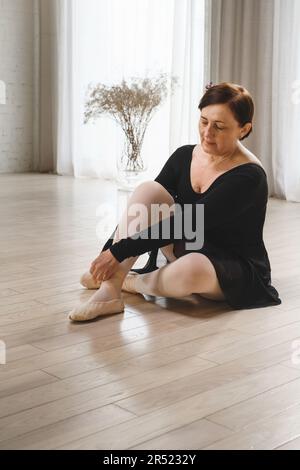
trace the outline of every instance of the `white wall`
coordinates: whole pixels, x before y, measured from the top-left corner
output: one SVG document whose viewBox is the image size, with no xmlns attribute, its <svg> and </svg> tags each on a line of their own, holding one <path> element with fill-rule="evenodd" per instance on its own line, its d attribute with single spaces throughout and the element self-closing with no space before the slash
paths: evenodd
<svg viewBox="0 0 300 470">
<path fill-rule="evenodd" d="M 33 154 L 33 104 L 34 82 L 33 78 L 34 68 L 34 55 L 33 38 L 34 34 L 33 7 L 33 0 L 0 0 L 0 78 L 6 85 L 6 104 L 0 104 L 0 173 L 26 172 L 32 170 Z"/>
</svg>

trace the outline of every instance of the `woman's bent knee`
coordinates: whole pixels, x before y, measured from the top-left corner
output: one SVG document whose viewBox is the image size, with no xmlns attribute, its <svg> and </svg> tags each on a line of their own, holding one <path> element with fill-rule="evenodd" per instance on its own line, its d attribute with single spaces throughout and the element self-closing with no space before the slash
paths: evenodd
<svg viewBox="0 0 300 470">
<path fill-rule="evenodd" d="M 140 190 L 157 190 L 161 189 L 165 190 L 165 188 L 159 183 L 155 181 L 151 180 L 148 180 L 141 183 L 136 187 L 135 191 Z"/>
<path fill-rule="evenodd" d="M 202 273 L 201 268 L 201 264 L 199 264 L 200 259 L 194 256 L 193 257 L 194 253 L 189 253 L 191 254 L 186 254 L 178 259 L 178 262 L 180 262 L 182 277 L 183 277 L 185 282 L 193 288 L 195 284 L 199 281 L 199 277 Z"/>
<path fill-rule="evenodd" d="M 206 274 L 215 273 L 214 268 L 209 259 L 204 255 L 200 253 L 196 253 L 192 252 L 185 255 L 181 258 L 185 264 L 186 268 L 190 274 L 193 278 L 197 278 L 201 275 Z"/>
<path fill-rule="evenodd" d="M 170 193 L 159 183 L 155 181 L 151 180 L 143 182 L 142 183 L 138 185 L 134 192 L 136 194 L 138 193 L 142 195 L 145 194 L 147 195 L 147 198 L 149 198 L 155 202 L 159 203 L 162 202 L 170 204 L 170 205 L 174 203 L 174 199 Z"/>
<path fill-rule="evenodd" d="M 215 269 L 213 265 L 209 259 L 204 255 L 200 253 L 189 253 L 180 258 L 183 262 L 183 269 L 185 274 L 186 280 L 190 283 L 192 291 L 195 293 L 211 295 L 212 300 L 215 297 L 222 298 L 223 294 L 219 284 Z"/>
</svg>

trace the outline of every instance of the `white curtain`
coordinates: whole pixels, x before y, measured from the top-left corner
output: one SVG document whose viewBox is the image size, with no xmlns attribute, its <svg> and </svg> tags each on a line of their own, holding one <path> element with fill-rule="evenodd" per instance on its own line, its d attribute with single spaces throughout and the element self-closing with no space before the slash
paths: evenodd
<svg viewBox="0 0 300 470">
<path fill-rule="evenodd" d="M 67 175 L 110 178 L 116 178 L 116 162 L 118 154 L 122 150 L 124 137 L 121 129 L 110 117 L 102 117 L 94 123 L 83 124 L 84 105 L 88 84 L 103 83 L 107 85 L 116 84 L 124 78 L 137 77 L 156 77 L 160 71 L 179 78 L 179 85 L 171 97 L 170 93 L 162 106 L 158 108 L 145 134 L 142 154 L 148 163 L 147 177 L 154 178 L 173 150 L 181 145 L 198 142 L 198 132 L 197 128 L 199 116 L 198 104 L 203 92 L 204 54 L 204 0 L 55 0 L 56 43 L 54 61 L 53 138 L 57 173 Z"/>
<path fill-rule="evenodd" d="M 274 0 L 274 38 L 273 71 L 274 75 L 272 93 L 272 117 L 273 127 L 272 131 L 273 145 L 273 163 L 275 186 L 275 191 L 277 195 L 291 201 L 300 202 L 300 0 Z"/>
<path fill-rule="evenodd" d="M 206 0 L 207 20 L 209 32 L 207 44 L 211 46 L 206 50 L 208 69 L 207 82 L 211 79 L 214 83 L 224 81 L 229 81 L 242 84 L 251 92 L 255 102 L 254 131 L 248 139 L 242 142 L 262 161 L 268 176 L 269 194 L 283 199 L 300 202 L 300 46 L 300 0 Z"/>
</svg>

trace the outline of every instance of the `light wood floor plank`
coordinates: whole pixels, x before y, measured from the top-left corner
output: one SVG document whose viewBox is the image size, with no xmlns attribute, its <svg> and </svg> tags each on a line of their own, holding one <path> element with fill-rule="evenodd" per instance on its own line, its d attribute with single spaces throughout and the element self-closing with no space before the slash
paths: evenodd
<svg viewBox="0 0 300 470">
<path fill-rule="evenodd" d="M 39 387 L 34 390 L 30 390 L 6 397 L 0 400 L 0 417 L 4 417 L 10 415 L 32 408 L 39 405 L 45 404 L 86 391 L 103 386 L 102 393 L 99 388 L 99 395 L 106 391 L 121 389 L 122 385 L 122 379 L 126 379 L 128 385 L 131 383 L 137 387 L 141 387 L 140 382 L 141 378 L 145 378 L 146 382 L 148 377 L 152 377 L 155 373 L 155 369 L 161 372 L 170 370 L 172 374 L 176 361 L 171 358 L 166 358 L 161 364 L 160 368 L 153 362 L 144 363 L 136 361 L 128 361 L 112 368 L 106 367 L 59 381 L 59 383 L 49 384 Z M 188 356 L 183 360 L 185 365 L 196 364 L 197 370 L 203 370 L 214 366 L 206 361 L 197 360 Z M 172 375 L 168 378 L 159 378 L 157 383 L 171 380 Z M 186 370 L 183 376 L 193 373 L 193 368 L 190 371 Z"/>
<path fill-rule="evenodd" d="M 245 355 L 255 351 L 262 350 L 274 345 L 279 344 L 287 340 L 293 341 L 299 337 L 300 322 L 296 322 L 289 325 L 273 330 L 270 332 L 259 334 L 243 342 L 238 342 L 234 345 L 225 348 L 221 348 L 217 351 L 201 354 L 201 357 L 221 364 L 235 359 L 244 354 Z"/>
<path fill-rule="evenodd" d="M 279 447 L 285 443 L 299 437 L 300 433 L 300 405 L 296 405 L 280 413 L 265 420 L 261 420 L 253 424 L 248 426 L 244 429 L 235 433 L 231 436 L 204 448 L 208 450 L 227 450 L 231 449 L 240 450 L 272 450 Z"/>
<path fill-rule="evenodd" d="M 200 449 L 214 442 L 222 439 L 231 435 L 233 433 L 224 427 L 215 425 L 204 419 L 193 422 L 192 423 L 148 441 L 133 447 L 134 450 L 162 450 L 166 449 L 170 450 L 185 449 Z"/>
<path fill-rule="evenodd" d="M 9 439 L 25 433 L 70 417 L 110 404 L 124 396 L 150 388 L 154 388 L 156 384 L 171 381 L 177 377 L 184 376 L 186 377 L 200 370 L 210 367 L 210 364 L 198 358 L 194 357 L 166 365 L 157 369 L 144 372 L 126 379 L 126 389 L 123 381 L 117 381 L 85 391 L 38 406 L 33 409 L 29 409 L 0 419 L 0 441 Z M 297 372 L 291 369 L 287 369 L 291 375 Z M 15 399 L 12 406 L 17 406 Z M 1 399 L 2 402 L 7 399 Z"/>
<path fill-rule="evenodd" d="M 276 448 L 276 450 L 300 450 L 300 437 L 293 439 L 285 444 Z"/>
<path fill-rule="evenodd" d="M 74 442 L 68 445 L 68 449 L 101 449 L 134 448 L 138 445 L 146 442 L 205 417 L 206 415 L 229 406 L 246 399 L 271 388 L 273 383 L 276 384 L 282 380 L 284 375 L 286 381 L 296 377 L 289 374 L 288 369 L 281 366 L 275 366 L 256 374 L 252 374 L 243 379 L 237 380 L 205 392 L 187 398 L 151 413 L 141 416 L 88 437 Z M 119 437 L 118 445 L 114 439 L 116 433 Z"/>
<path fill-rule="evenodd" d="M 10 397 L 14 395 L 25 391 L 34 389 L 43 385 L 49 384 L 58 380 L 57 378 L 46 373 L 42 371 L 37 371 L 22 375 L 6 380 L 1 380 L 0 385 L 0 399 L 6 397 Z"/>
<path fill-rule="evenodd" d="M 100 408 L 77 415 L 70 418 L 59 421 L 51 425 L 40 428 L 36 431 L 29 432 L 23 435 L 0 443 L 0 449 L 36 450 L 50 450 L 55 449 L 62 445 L 66 445 L 70 442 L 100 431 L 104 429 L 131 419 L 134 417 L 132 414 L 114 405 L 108 405 Z M 221 437 L 221 432 L 217 435 Z M 116 440 L 119 438 L 116 435 Z"/>
<path fill-rule="evenodd" d="M 221 411 L 211 415 L 207 416 L 207 419 L 213 422 L 224 426 L 235 431 L 242 429 L 253 422 L 278 414 L 288 408 L 300 403 L 300 380 L 292 380 L 292 381 L 273 388 L 264 393 Z"/>
</svg>

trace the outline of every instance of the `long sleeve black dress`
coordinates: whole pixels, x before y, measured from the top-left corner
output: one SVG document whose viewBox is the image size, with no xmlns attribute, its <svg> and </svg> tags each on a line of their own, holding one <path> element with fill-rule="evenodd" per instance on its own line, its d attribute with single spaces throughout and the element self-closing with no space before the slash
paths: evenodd
<svg viewBox="0 0 300 470">
<path fill-rule="evenodd" d="M 271 267 L 263 239 L 263 229 L 268 198 L 268 189 L 266 173 L 260 165 L 253 163 L 242 164 L 227 171 L 219 176 L 204 193 L 196 193 L 191 186 L 190 171 L 193 150 L 196 145 L 186 145 L 179 148 L 172 154 L 155 180 L 167 189 L 177 203 L 181 205 L 188 204 L 195 209 L 196 204 L 204 204 L 204 242 L 201 249 L 187 251 L 185 245 L 185 239 L 179 240 L 174 238 L 174 224 L 176 213 L 169 220 L 173 220 L 173 228 L 168 239 L 164 238 L 154 239 L 142 237 L 147 232 L 150 237 L 150 228 L 134 236 L 121 240 L 110 247 L 112 253 L 118 261 L 147 252 L 156 248 L 165 246 L 174 242 L 174 253 L 177 258 L 192 251 L 196 251 L 208 257 L 214 266 L 221 288 L 228 304 L 235 309 L 264 307 L 281 303 L 278 292 L 271 284 Z M 161 230 L 161 221 L 158 225 Z"/>
</svg>

